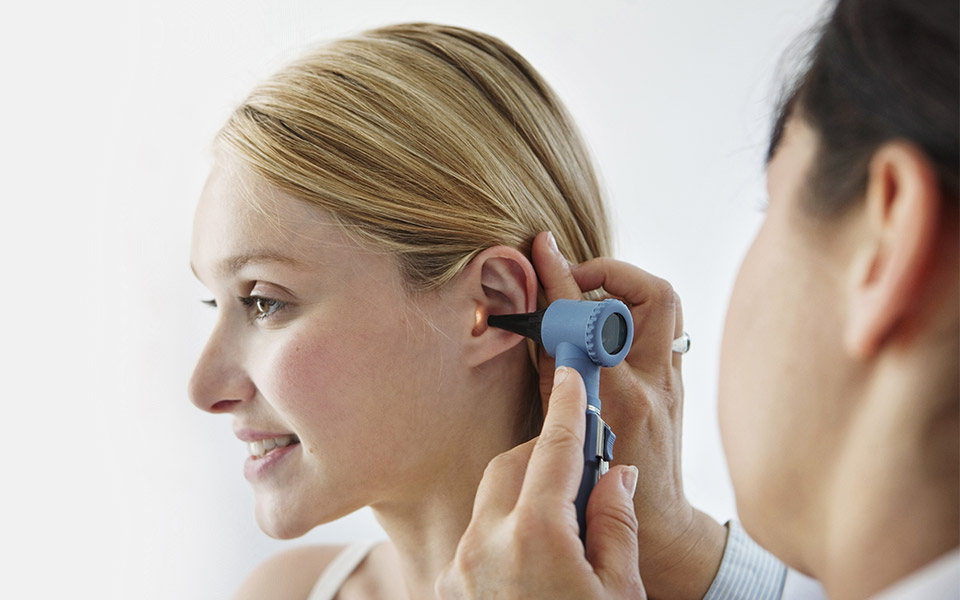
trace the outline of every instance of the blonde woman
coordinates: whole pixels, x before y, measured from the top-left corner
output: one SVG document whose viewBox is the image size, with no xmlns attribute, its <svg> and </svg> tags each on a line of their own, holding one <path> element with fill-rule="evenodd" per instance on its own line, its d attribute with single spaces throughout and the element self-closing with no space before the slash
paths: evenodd
<svg viewBox="0 0 960 600">
<path fill-rule="evenodd" d="M 286 540 L 369 505 L 391 540 L 374 548 L 296 548 L 270 561 L 248 578 L 237 597 L 339 597 L 428 598 L 441 569 L 449 563 L 470 517 L 477 485 L 490 459 L 538 434 L 543 415 L 534 355 L 519 336 L 486 326 L 488 315 L 535 311 L 541 291 L 529 255 L 536 232 L 552 230 L 556 244 L 571 259 L 582 261 L 610 253 L 607 220 L 590 159 L 568 114 L 545 82 L 514 50 L 495 38 L 459 28 L 414 23 L 375 30 L 315 49 L 256 88 L 231 116 L 216 138 L 214 166 L 197 207 L 191 261 L 195 274 L 210 289 L 219 316 L 190 383 L 192 401 L 205 411 L 230 415 L 237 438 L 251 450 L 243 472 L 254 488 L 256 521 L 268 535 Z"/>
</svg>

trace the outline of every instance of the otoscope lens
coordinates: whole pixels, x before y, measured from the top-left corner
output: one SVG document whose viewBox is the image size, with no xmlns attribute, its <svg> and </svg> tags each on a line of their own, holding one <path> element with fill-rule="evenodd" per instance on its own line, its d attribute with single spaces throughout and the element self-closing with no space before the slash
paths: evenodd
<svg viewBox="0 0 960 600">
<path fill-rule="evenodd" d="M 626 322 L 623 316 L 618 313 L 612 313 L 605 321 L 601 330 L 601 342 L 604 349 L 609 355 L 614 355 L 620 352 L 625 344 L 627 332 Z"/>
</svg>

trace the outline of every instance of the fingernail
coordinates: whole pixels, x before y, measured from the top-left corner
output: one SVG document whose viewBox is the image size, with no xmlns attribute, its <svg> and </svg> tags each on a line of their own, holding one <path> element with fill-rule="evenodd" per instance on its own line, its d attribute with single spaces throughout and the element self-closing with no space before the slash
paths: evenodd
<svg viewBox="0 0 960 600">
<path fill-rule="evenodd" d="M 547 232 L 549 245 L 553 250 L 554 252 L 559 254 L 559 250 L 554 236 L 551 232 Z"/>
<path fill-rule="evenodd" d="M 568 367 L 562 366 L 555 370 L 555 374 L 554 379 L 553 386 L 556 387 L 564 381 L 568 375 Z"/>
<path fill-rule="evenodd" d="M 621 471 L 621 482 L 624 489 L 630 497 L 634 497 L 638 479 L 638 468 L 632 465 Z"/>
</svg>

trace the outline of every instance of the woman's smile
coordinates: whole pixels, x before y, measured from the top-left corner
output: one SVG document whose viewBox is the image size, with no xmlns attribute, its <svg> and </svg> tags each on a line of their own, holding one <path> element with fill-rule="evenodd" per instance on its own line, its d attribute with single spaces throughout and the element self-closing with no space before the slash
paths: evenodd
<svg viewBox="0 0 960 600">
<path fill-rule="evenodd" d="M 277 446 L 259 456 L 252 455 L 247 458 L 244 464 L 244 477 L 252 483 L 269 476 L 278 476 L 277 469 L 282 465 L 291 463 L 289 459 L 298 457 L 302 447 L 299 442 L 291 442 L 285 446 Z M 262 449 L 264 445 L 260 442 L 252 442 L 250 446 L 258 446 Z"/>
<path fill-rule="evenodd" d="M 299 441 L 294 435 L 285 435 L 283 436 L 266 438 L 262 440 L 248 442 L 248 447 L 251 457 L 256 458 L 262 458 L 268 453 L 276 449 L 283 448 Z"/>
<path fill-rule="evenodd" d="M 246 427 L 235 427 L 235 436 L 247 445 L 249 455 L 244 464 L 244 474 L 246 479 L 252 483 L 272 473 L 274 468 L 285 458 L 298 451 L 301 447 L 299 437 L 293 433 L 273 433 Z"/>
</svg>

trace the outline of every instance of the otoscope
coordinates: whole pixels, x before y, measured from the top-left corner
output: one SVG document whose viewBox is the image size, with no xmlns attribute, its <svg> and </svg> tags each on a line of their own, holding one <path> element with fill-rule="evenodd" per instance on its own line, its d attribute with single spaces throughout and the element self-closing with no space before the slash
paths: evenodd
<svg viewBox="0 0 960 600">
<path fill-rule="evenodd" d="M 489 325 L 528 337 L 544 347 L 547 353 L 556 359 L 556 365 L 572 367 L 579 372 L 585 384 L 587 400 L 583 474 L 575 504 L 581 540 L 586 543 L 586 508 L 589 496 L 600 476 L 607 472 L 615 437 L 609 426 L 602 420 L 599 393 L 600 368 L 616 366 L 626 357 L 633 341 L 633 320 L 628 308 L 619 300 L 581 301 L 560 299 L 551 303 L 546 309 L 532 313 L 492 316 L 487 319 Z"/>
</svg>

